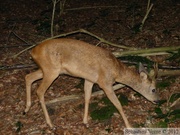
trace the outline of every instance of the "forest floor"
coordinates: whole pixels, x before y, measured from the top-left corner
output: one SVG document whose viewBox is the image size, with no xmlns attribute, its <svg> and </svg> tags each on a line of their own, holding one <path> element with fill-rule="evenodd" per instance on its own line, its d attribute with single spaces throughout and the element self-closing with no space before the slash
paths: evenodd
<svg viewBox="0 0 180 135">
<path fill-rule="evenodd" d="M 29 1 L 19 0 L 6 0 L 0 3 L 0 14 L 1 18 L 0 25 L 0 31 L 1 35 L 0 42 L 0 65 L 2 69 L 0 69 L 0 135 L 14 135 L 18 134 L 25 135 L 51 135 L 49 134 L 66 135 L 122 135 L 125 125 L 119 113 L 114 112 L 110 118 L 99 120 L 89 117 L 89 128 L 86 128 L 82 123 L 84 109 L 84 99 L 72 100 L 64 102 L 57 102 L 47 106 L 52 122 L 56 126 L 56 130 L 52 130 L 47 126 L 38 98 L 36 94 L 36 90 L 41 81 L 34 82 L 32 89 L 32 106 L 30 110 L 26 115 L 22 115 L 25 108 L 26 99 L 25 82 L 25 75 L 37 69 L 34 65 L 23 69 L 23 65 L 30 65 L 34 63 L 30 55 L 29 51 L 26 51 L 13 60 L 12 56 L 33 44 L 50 37 L 50 28 L 53 5 L 51 0 L 33 0 Z M 143 48 L 150 48 L 176 46 L 180 46 L 180 5 L 179 1 L 173 0 L 162 0 L 154 1 L 154 5 L 147 19 L 141 32 L 137 32 L 136 27 L 142 20 L 146 13 L 147 1 L 141 0 L 137 1 L 133 0 L 113 0 L 109 1 L 105 0 L 66 0 L 63 13 L 59 16 L 59 3 L 57 6 L 54 23 L 56 35 L 70 32 L 75 30 L 84 29 L 114 43 L 124 45 L 128 47 Z M 128 98 L 128 105 L 123 106 L 124 111 L 133 127 L 147 127 L 149 121 L 152 124 L 162 121 L 162 119 L 156 119 L 152 116 L 156 115 L 154 109 L 158 107 L 141 96 L 133 96 L 137 94 L 128 86 L 116 91 L 116 95 L 123 94 Z M 56 98 L 71 95 L 83 95 L 82 79 L 64 75 L 60 75 L 54 82 L 45 94 L 45 100 L 49 101 Z M 180 76 L 170 77 L 167 76 L 159 78 L 157 83 L 167 82 L 164 87 L 159 87 L 161 99 L 168 100 L 173 93 L 178 93 L 180 89 Z M 67 36 L 70 38 L 75 38 L 95 45 L 99 43 L 97 39 L 85 34 L 80 33 Z M 94 111 L 93 107 L 93 103 L 97 103 L 96 108 L 101 108 L 106 105 L 102 99 L 106 96 L 99 96 L 91 99 L 91 104 L 90 113 Z M 111 51 L 123 50 L 117 47 L 113 47 L 101 42 L 100 46 Z M 180 128 L 180 119 L 173 122 L 169 122 L 167 126 L 171 128 Z M 168 65 L 175 66 L 180 66 L 177 62 L 168 60 Z M 166 102 L 162 108 L 163 113 L 167 111 Z M 93 91 L 100 90 L 96 85 Z M 161 60 L 160 64 L 167 64 L 167 63 Z M 8 67 L 16 66 L 16 68 L 9 69 Z M 17 68 L 20 64 L 22 67 Z"/>
</svg>

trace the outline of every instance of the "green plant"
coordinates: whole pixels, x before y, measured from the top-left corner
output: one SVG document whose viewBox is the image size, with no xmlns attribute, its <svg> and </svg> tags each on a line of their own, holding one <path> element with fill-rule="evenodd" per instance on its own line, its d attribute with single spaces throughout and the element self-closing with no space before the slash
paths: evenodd
<svg viewBox="0 0 180 135">
<path fill-rule="evenodd" d="M 172 59 L 175 63 L 176 62 L 180 64 L 180 49 L 178 49 L 178 53 L 168 52 L 172 54 L 167 60 L 172 61 Z"/>
<path fill-rule="evenodd" d="M 90 108 L 93 110 L 90 115 L 92 116 L 90 117 L 94 120 L 104 120 L 109 119 L 116 111 L 117 113 L 117 110 L 111 102 L 107 97 L 102 98 L 99 102 L 101 102 L 105 105 L 103 107 L 99 107 L 98 104 L 99 103 L 94 103 L 90 105 Z M 119 101 L 120 101 L 122 105 L 128 105 L 128 100 L 126 96 L 122 94 L 121 93 L 119 97 Z"/>
<path fill-rule="evenodd" d="M 170 104 L 175 102 L 175 101 L 179 100 L 180 96 L 180 93 L 175 93 L 171 95 L 168 101 L 168 108 L 164 110 L 166 110 L 166 112 L 163 112 L 161 108 L 162 108 L 161 105 L 163 104 L 161 104 L 157 107 L 155 107 L 154 111 L 156 114 L 157 115 L 153 117 L 156 119 L 160 119 L 160 121 L 154 125 L 157 127 L 162 128 L 167 128 L 169 123 L 172 123 L 180 120 L 180 109 L 178 108 L 172 109 L 170 106 Z"/>
<path fill-rule="evenodd" d="M 15 123 L 16 129 L 17 134 L 19 132 L 20 132 L 23 126 L 24 125 L 20 122 L 22 121 L 18 121 Z"/>
<path fill-rule="evenodd" d="M 167 80 L 160 82 L 157 83 L 157 88 L 162 89 L 166 88 L 166 87 L 170 86 L 171 83 Z"/>
</svg>

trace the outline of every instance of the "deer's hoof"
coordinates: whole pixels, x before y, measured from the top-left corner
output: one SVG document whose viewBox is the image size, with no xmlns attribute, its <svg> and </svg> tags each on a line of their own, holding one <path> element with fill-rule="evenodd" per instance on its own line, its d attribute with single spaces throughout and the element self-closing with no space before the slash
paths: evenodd
<svg viewBox="0 0 180 135">
<path fill-rule="evenodd" d="M 57 129 L 56 126 L 54 126 L 50 128 L 52 129 L 50 130 L 55 131 Z"/>
<path fill-rule="evenodd" d="M 21 114 L 26 115 L 26 112 L 25 111 Z"/>
<path fill-rule="evenodd" d="M 87 128 L 89 128 L 89 124 L 87 123 L 86 123 L 83 125 Z"/>
</svg>

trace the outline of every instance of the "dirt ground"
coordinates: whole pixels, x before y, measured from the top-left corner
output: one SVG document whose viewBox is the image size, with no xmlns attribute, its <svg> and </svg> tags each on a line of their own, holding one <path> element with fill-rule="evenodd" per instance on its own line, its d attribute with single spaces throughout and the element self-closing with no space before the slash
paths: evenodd
<svg viewBox="0 0 180 135">
<path fill-rule="evenodd" d="M 154 5 L 146 21 L 142 31 L 137 33 L 135 26 L 141 22 L 146 12 L 147 5 L 147 1 L 141 0 L 138 1 L 134 0 L 113 0 L 109 1 L 105 0 L 66 0 L 63 13 L 59 16 L 59 3 L 57 6 L 54 23 L 56 35 L 65 33 L 80 29 L 85 29 L 107 40 L 117 44 L 125 45 L 129 47 L 144 48 L 151 48 L 167 46 L 180 46 L 180 2 L 177 0 L 165 0 L 151 1 Z M 13 69 L 0 69 L 0 135 L 14 135 L 18 134 L 25 135 L 48 135 L 52 134 L 63 135 L 121 135 L 125 126 L 121 116 L 115 112 L 112 117 L 107 120 L 100 121 L 90 119 L 88 129 L 82 124 L 84 99 L 72 100 L 64 102 L 57 102 L 47 106 L 52 122 L 56 126 L 56 130 L 51 130 L 47 125 L 38 99 L 36 94 L 36 90 L 41 81 L 34 82 L 32 89 L 32 106 L 29 112 L 25 115 L 22 114 L 25 108 L 26 95 L 25 86 L 25 75 L 35 70 L 37 67 L 30 67 L 26 68 L 21 67 Z M 0 42 L 0 64 L 1 68 L 6 66 L 23 65 L 29 65 L 34 63 L 30 56 L 29 51 L 26 51 L 13 60 L 13 56 L 30 45 L 38 42 L 50 37 L 50 28 L 53 5 L 51 0 L 32 0 L 28 1 L 20 0 L 6 0 L 0 3 L 0 31 L 1 35 Z M 133 127 L 140 127 L 147 124 L 147 119 L 154 114 L 153 110 L 156 106 L 142 97 L 134 97 L 135 92 L 126 87 L 117 91 L 117 94 L 124 93 L 130 101 L 127 106 L 123 106 L 125 113 L 128 117 L 128 119 Z M 76 87 L 83 82 L 80 78 L 76 78 L 64 75 L 61 75 L 47 91 L 45 97 L 46 101 L 65 96 L 78 94 L 83 96 L 83 87 Z M 168 99 L 172 93 L 179 92 L 180 86 L 180 76 L 175 76 L 169 86 L 160 91 L 161 99 Z M 91 36 L 83 34 L 75 34 L 67 37 L 83 40 L 92 44 L 96 45 L 99 41 Z M 100 46 L 113 51 L 121 49 L 101 43 Z M 180 120 L 169 124 L 168 127 L 180 127 Z M 100 101 L 101 97 L 91 98 L 92 103 Z M 179 63 L 171 61 L 167 64 L 172 64 L 172 66 L 179 66 Z M 163 82 L 165 78 L 158 78 L 158 82 Z M 152 123 L 159 120 L 151 120 Z"/>
</svg>

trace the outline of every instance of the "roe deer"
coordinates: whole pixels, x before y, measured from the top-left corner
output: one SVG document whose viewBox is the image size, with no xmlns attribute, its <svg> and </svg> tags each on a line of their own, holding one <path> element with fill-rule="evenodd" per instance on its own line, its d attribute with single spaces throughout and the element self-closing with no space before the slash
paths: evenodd
<svg viewBox="0 0 180 135">
<path fill-rule="evenodd" d="M 42 109 L 47 123 L 52 129 L 53 125 L 48 114 L 47 109 L 45 104 L 44 95 L 48 88 L 57 77 L 61 74 L 66 74 L 77 77 L 84 78 L 85 80 L 84 86 L 85 96 L 85 105 L 83 123 L 88 125 L 88 112 L 90 99 L 92 91 L 92 87 L 95 82 L 103 89 L 107 96 L 117 109 L 121 115 L 124 121 L 127 128 L 131 127 L 125 115 L 121 104 L 113 91 L 112 86 L 115 82 L 118 82 L 126 85 L 132 88 L 141 94 L 145 97 L 150 101 L 156 103 L 158 100 L 158 96 L 155 87 L 155 81 L 150 78 L 141 63 L 139 70 L 139 73 L 137 73 L 133 70 L 125 66 L 123 63 L 116 59 L 114 55 L 110 52 L 100 47 L 94 46 L 85 42 L 77 40 L 71 39 L 61 38 L 63 39 L 55 39 L 49 40 L 44 42 L 32 49 L 31 54 L 35 62 L 39 65 L 40 69 L 34 72 L 29 74 L 25 76 L 26 84 L 27 99 L 25 113 L 28 112 L 31 106 L 31 86 L 33 82 L 39 79 L 43 79 L 37 91 L 37 94 L 41 104 Z"/>
</svg>

